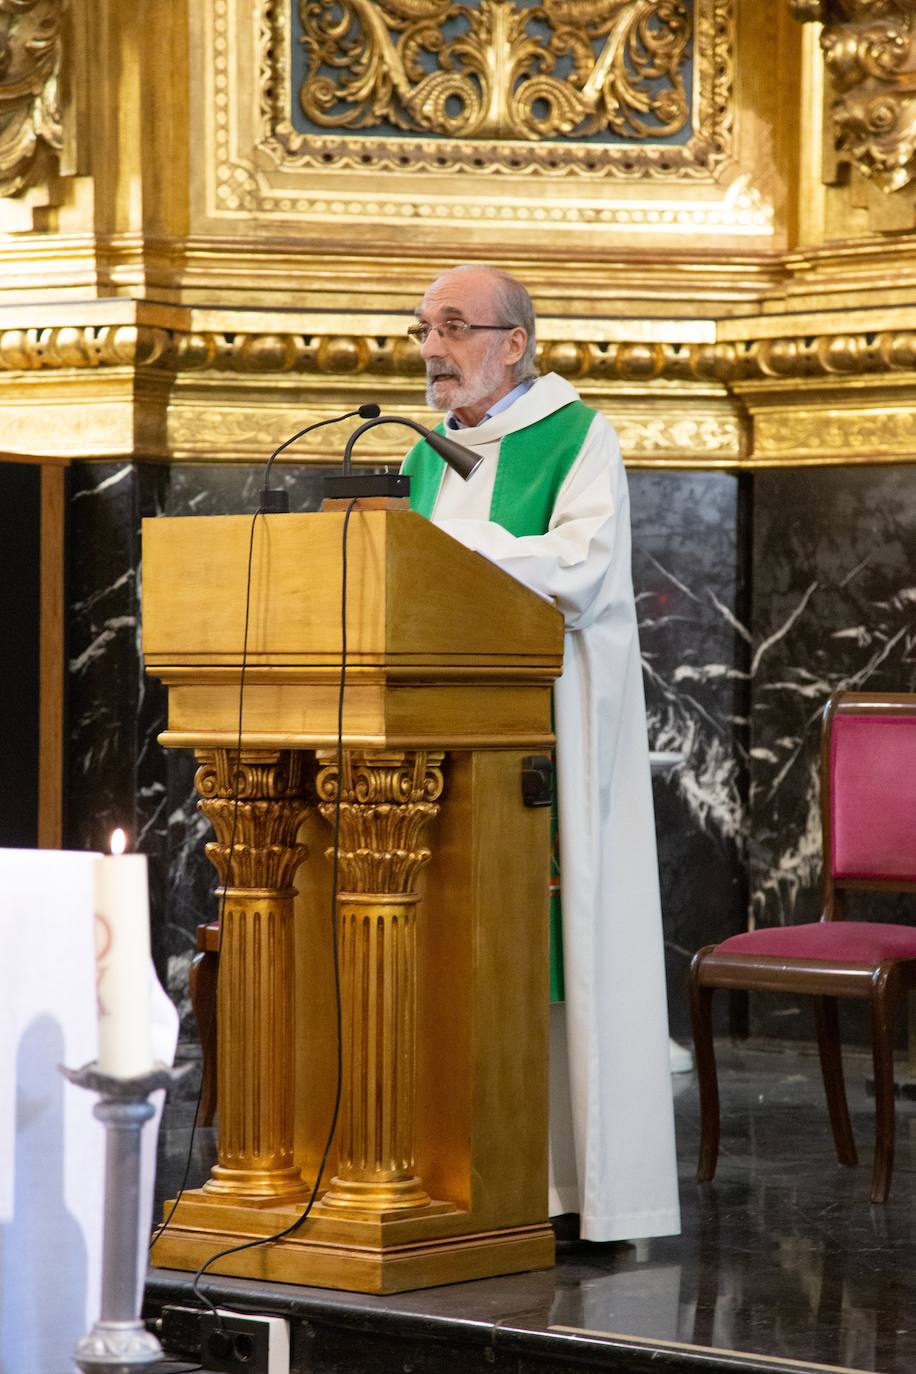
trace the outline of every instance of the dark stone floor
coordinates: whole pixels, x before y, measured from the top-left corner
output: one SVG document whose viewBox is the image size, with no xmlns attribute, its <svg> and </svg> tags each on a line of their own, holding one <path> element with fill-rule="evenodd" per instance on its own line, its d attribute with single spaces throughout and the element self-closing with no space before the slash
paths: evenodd
<svg viewBox="0 0 916 1374">
<path fill-rule="evenodd" d="M 815 1054 L 790 1048 L 768 1050 L 719 1047 L 723 1126 L 719 1172 L 715 1184 L 699 1187 L 692 1181 L 699 1133 L 696 1076 L 675 1076 L 683 1235 L 626 1246 L 564 1245 L 554 1271 L 467 1283 L 390 1297 L 373 1297 L 226 1279 L 212 1281 L 216 1298 L 262 1310 L 284 1306 L 299 1318 L 299 1337 L 294 1329 L 292 1368 L 366 1374 L 387 1370 L 439 1371 L 489 1367 L 518 1371 L 589 1367 L 615 1369 L 788 1369 L 788 1360 L 883 1374 L 911 1374 L 916 1367 L 916 1102 L 899 1101 L 897 1158 L 890 1201 L 882 1207 L 868 1204 L 873 1109 L 866 1089 L 867 1057 L 852 1054 L 846 1059 L 850 1105 L 862 1161 L 855 1171 L 835 1164 Z M 189 1104 L 179 1102 L 167 1115 L 162 1136 L 160 1192 L 171 1196 L 179 1181 L 188 1139 Z M 148 1291 L 152 1305 L 181 1301 L 187 1277 L 153 1270 Z M 203 1132 L 190 1182 L 195 1184 L 213 1152 L 213 1133 Z"/>
</svg>

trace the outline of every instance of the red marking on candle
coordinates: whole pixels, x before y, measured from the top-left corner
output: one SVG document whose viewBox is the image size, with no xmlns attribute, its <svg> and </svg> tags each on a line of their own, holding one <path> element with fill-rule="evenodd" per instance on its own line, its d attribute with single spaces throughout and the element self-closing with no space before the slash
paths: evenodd
<svg viewBox="0 0 916 1374">
<path fill-rule="evenodd" d="M 104 959 L 110 951 L 113 938 L 111 927 L 106 917 L 96 911 L 95 915 L 96 929 L 96 958 L 98 962 Z"/>
<path fill-rule="evenodd" d="M 96 938 L 96 983 L 97 1007 L 99 1016 L 108 1014 L 103 999 L 101 986 L 103 977 L 106 971 L 102 962 L 110 951 L 113 941 L 113 933 L 109 922 L 106 917 L 97 912 L 95 916 Z"/>
<path fill-rule="evenodd" d="M 100 1018 L 109 1015 L 102 993 L 102 980 L 107 970 L 103 968 L 98 968 L 96 983 L 97 1005 L 97 1014 Z"/>
</svg>

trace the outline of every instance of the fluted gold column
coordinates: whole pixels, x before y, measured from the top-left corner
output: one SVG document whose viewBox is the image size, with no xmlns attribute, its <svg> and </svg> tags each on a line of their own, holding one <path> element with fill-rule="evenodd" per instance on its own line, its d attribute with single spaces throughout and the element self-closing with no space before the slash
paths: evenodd
<svg viewBox="0 0 916 1374">
<path fill-rule="evenodd" d="M 295 838 L 313 799 L 309 756 L 296 751 L 243 751 L 238 761 L 235 751 L 222 749 L 197 754 L 200 764 L 195 781 L 201 797 L 198 806 L 211 822 L 218 839 L 205 847 L 222 883 L 217 893 L 223 901 L 217 1006 L 218 1024 L 217 1091 L 219 1110 L 219 1158 L 205 1187 L 209 1193 L 269 1201 L 298 1198 L 308 1190 L 293 1160 L 293 1013 L 293 876 L 308 852 Z"/>
<path fill-rule="evenodd" d="M 413 888 L 418 871 L 431 857 L 423 843 L 424 831 L 439 812 L 438 800 L 443 790 L 442 755 L 416 751 L 345 751 L 341 784 L 336 756 L 318 753 L 317 790 L 321 815 L 333 826 L 339 783 L 341 797 L 338 912 L 338 941 L 343 1009 L 343 1089 L 338 1134 L 339 1168 L 321 1202 L 325 1207 L 376 1214 L 426 1207 L 431 1201 L 415 1169 L 414 1114 L 416 1043 L 416 919 L 419 899 Z"/>
</svg>

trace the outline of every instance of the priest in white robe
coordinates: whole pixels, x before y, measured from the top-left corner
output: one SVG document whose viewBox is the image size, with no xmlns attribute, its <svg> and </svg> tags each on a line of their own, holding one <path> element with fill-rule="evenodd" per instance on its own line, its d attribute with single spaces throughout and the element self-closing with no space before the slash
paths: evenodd
<svg viewBox="0 0 916 1374">
<path fill-rule="evenodd" d="M 412 480 L 411 505 L 463 544 L 487 557 L 560 608 L 566 620 L 564 670 L 554 689 L 565 1002 L 551 1006 L 550 1119 L 550 1215 L 579 1212 L 581 1238 L 601 1242 L 674 1234 L 680 1229 L 658 876 L 642 675 L 632 585 L 627 483 L 615 433 L 604 417 L 583 404 L 572 386 L 556 374 L 536 375 L 533 308 L 525 288 L 506 273 L 479 265 L 445 271 L 427 290 L 412 330 L 426 363 L 428 404 L 445 412 L 448 435 L 485 459 L 466 484 L 421 441 L 404 462 Z"/>
</svg>

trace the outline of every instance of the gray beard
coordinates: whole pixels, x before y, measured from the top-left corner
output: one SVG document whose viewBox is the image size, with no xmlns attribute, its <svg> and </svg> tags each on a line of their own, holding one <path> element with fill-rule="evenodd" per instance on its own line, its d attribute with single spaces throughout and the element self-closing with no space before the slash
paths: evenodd
<svg viewBox="0 0 916 1374">
<path fill-rule="evenodd" d="M 433 384 L 427 371 L 426 401 L 429 408 L 439 410 L 454 410 L 476 405 L 488 395 L 493 385 L 491 366 L 494 359 L 501 346 L 501 338 L 495 338 L 475 373 L 470 377 L 466 375 L 462 383 L 445 403 L 438 402 L 434 397 Z"/>
</svg>

